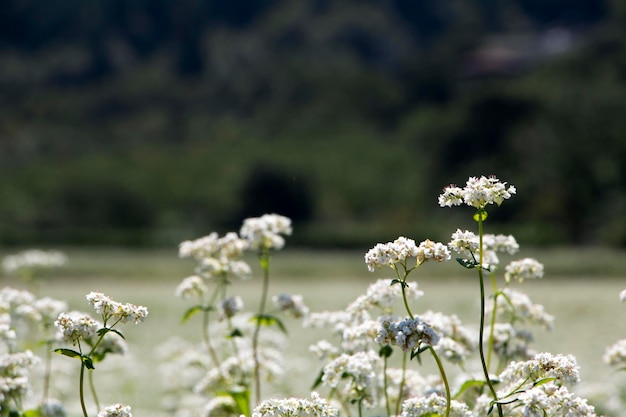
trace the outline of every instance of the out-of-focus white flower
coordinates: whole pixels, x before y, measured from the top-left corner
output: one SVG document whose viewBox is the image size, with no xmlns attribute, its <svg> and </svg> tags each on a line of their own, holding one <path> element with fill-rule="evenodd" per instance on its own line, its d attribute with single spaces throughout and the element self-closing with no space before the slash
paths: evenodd
<svg viewBox="0 0 626 417">
<path fill-rule="evenodd" d="M 377 394 L 380 388 L 378 385 L 377 375 L 381 370 L 381 360 L 378 354 L 371 350 L 349 354 L 344 353 L 330 362 L 323 368 L 322 383 L 327 386 L 334 388 L 338 388 L 341 382 L 345 382 L 345 386 L 343 392 L 347 401 L 362 400 L 368 407 L 373 407 L 376 403 Z"/>
<path fill-rule="evenodd" d="M 457 229 L 451 236 L 451 240 L 448 244 L 449 248 L 455 252 L 465 257 L 470 257 L 475 254 L 479 251 L 479 237 L 474 233 L 470 231 L 466 230 Z"/>
<path fill-rule="evenodd" d="M 554 317 L 546 312 L 543 305 L 538 304 L 534 304 L 526 294 L 505 287 L 502 291 L 507 301 L 502 300 L 498 303 L 496 313 L 501 320 L 508 321 L 522 321 L 539 325 L 546 330 L 552 330 L 554 323 Z M 492 311 L 493 300 L 488 300 L 487 308 Z"/>
<path fill-rule="evenodd" d="M 45 297 L 40 299 L 35 300 L 33 304 L 34 308 L 40 313 L 41 319 L 44 323 L 53 323 L 60 313 L 67 310 L 69 305 L 64 301 L 53 299 L 49 297 Z"/>
<path fill-rule="evenodd" d="M 621 291 L 619 297 L 621 302 L 622 302 L 626 301 L 626 289 L 625 289 Z"/>
<path fill-rule="evenodd" d="M 626 339 L 622 339 L 607 348 L 603 357 L 603 361 L 608 364 L 612 366 L 618 366 L 626 364 Z"/>
<path fill-rule="evenodd" d="M 261 402 L 253 411 L 252 417 L 283 417 L 287 416 L 320 417 L 338 417 L 339 413 L 337 409 L 330 406 L 327 401 L 315 392 L 311 392 L 311 400 L 298 398 L 272 399 Z"/>
<path fill-rule="evenodd" d="M 487 177 L 483 176 L 479 177 L 471 177 L 466 181 L 466 186 L 462 188 L 452 185 L 445 188 L 443 192 L 438 198 L 439 206 L 444 207 L 458 206 L 462 203 L 480 210 L 490 204 L 494 204 L 501 205 L 504 200 L 509 198 L 517 192 L 514 186 L 506 186 L 507 182 L 502 182 L 494 176 Z"/>
<path fill-rule="evenodd" d="M 417 417 L 435 415 L 441 416 L 445 414 L 446 406 L 446 399 L 436 393 L 433 393 L 428 396 L 422 397 L 410 398 L 403 402 L 401 417 Z M 453 400 L 450 402 L 450 417 L 471 417 L 473 415 L 466 404 Z"/>
<path fill-rule="evenodd" d="M 249 218 L 245 219 L 240 231 L 240 234 L 243 239 L 247 240 L 251 248 L 256 250 L 282 249 L 285 242 L 282 235 L 291 235 L 292 231 L 291 220 L 287 217 L 276 214 L 266 214 L 260 217 Z"/>
<path fill-rule="evenodd" d="M 365 262 L 370 272 L 374 271 L 382 266 L 388 266 L 394 268 L 396 263 L 405 263 L 410 258 L 417 257 L 418 249 L 414 240 L 402 236 L 393 241 L 384 244 L 380 243 L 376 245 L 365 254 Z"/>
<path fill-rule="evenodd" d="M 231 296 L 225 298 L 219 303 L 218 308 L 218 315 L 220 320 L 233 317 L 237 313 L 243 309 L 243 301 L 241 297 L 237 296 Z"/>
<path fill-rule="evenodd" d="M 350 312 L 357 312 L 370 309 L 375 307 L 387 311 L 391 308 L 394 302 L 401 299 L 402 295 L 402 290 L 400 285 L 390 285 L 391 279 L 379 279 L 369 286 L 365 294 L 360 296 L 348 306 L 346 310 Z M 405 295 L 408 301 L 414 301 L 418 299 L 424 294 L 420 289 L 419 291 L 417 282 L 410 282 L 405 288 Z"/>
<path fill-rule="evenodd" d="M 98 413 L 97 417 L 132 417 L 131 407 L 126 405 L 120 404 L 116 404 L 104 408 L 103 410 Z"/>
<path fill-rule="evenodd" d="M 175 294 L 177 296 L 186 299 L 195 298 L 193 297 L 202 298 L 208 291 L 208 286 L 205 284 L 204 279 L 196 275 L 194 275 L 186 278 L 180 283 L 176 289 Z"/>
<path fill-rule="evenodd" d="M 290 314 L 296 318 L 301 318 L 307 316 L 309 312 L 309 308 L 304 304 L 302 295 L 293 295 L 284 293 L 273 297 L 272 299 L 275 305 L 282 311 Z"/>
<path fill-rule="evenodd" d="M 520 283 L 527 279 L 538 279 L 543 278 L 544 270 L 543 264 L 532 258 L 525 258 L 520 260 L 514 261 L 505 267 L 505 279 L 507 283 L 514 279 Z"/>
<path fill-rule="evenodd" d="M 50 268 L 59 267 L 65 265 L 67 261 L 67 256 L 62 252 L 54 250 L 50 251 L 46 251 L 35 249 L 29 249 L 13 255 L 8 255 L 4 257 L 2 264 L 4 270 L 8 273 L 13 273 L 22 269 Z"/>
<path fill-rule="evenodd" d="M 251 270 L 247 263 L 241 260 L 244 252 L 249 246 L 248 241 L 239 237 L 236 233 L 230 232 L 221 237 L 215 232 L 195 240 L 181 242 L 179 246 L 179 257 L 192 257 L 198 261 L 198 266 L 195 272 L 205 278 L 231 273 L 241 278 L 248 278 L 251 274 Z"/>
<path fill-rule="evenodd" d="M 519 250 L 519 245 L 516 240 L 514 236 L 510 235 L 503 235 L 483 234 L 483 245 L 485 250 L 492 250 L 496 252 L 505 252 L 511 255 L 516 254 Z"/>
<path fill-rule="evenodd" d="M 432 260 L 439 262 L 450 260 L 451 256 L 447 246 L 441 243 L 432 241 L 428 239 L 422 242 L 421 242 L 417 249 L 417 262 L 420 264 Z"/>
</svg>

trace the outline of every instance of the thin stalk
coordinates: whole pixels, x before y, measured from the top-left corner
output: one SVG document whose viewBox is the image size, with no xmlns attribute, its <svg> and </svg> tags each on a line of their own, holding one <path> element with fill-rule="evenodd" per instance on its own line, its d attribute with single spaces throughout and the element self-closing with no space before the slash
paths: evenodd
<svg viewBox="0 0 626 417">
<path fill-rule="evenodd" d="M 88 417 L 88 415 L 85 404 L 84 397 L 84 376 L 85 366 L 81 359 L 81 367 L 79 381 L 79 397 L 82 410 L 84 417 Z"/>
<path fill-rule="evenodd" d="M 403 280 L 401 284 L 403 301 L 407 312 L 411 319 L 414 319 L 414 317 L 409 307 L 406 295 L 405 289 L 405 285 L 407 285 L 405 280 Z"/>
<path fill-rule="evenodd" d="M 395 414 L 396 416 L 400 415 L 400 406 L 402 402 L 406 371 L 407 363 L 407 356 L 408 356 L 407 352 L 403 352 L 402 370 L 402 374 L 399 389 L 398 398 L 396 404 Z"/>
<path fill-rule="evenodd" d="M 388 357 L 386 356 L 384 357 L 383 368 L 383 383 L 384 393 L 385 403 L 387 415 L 389 417 L 391 417 L 391 413 L 388 392 L 388 380 L 387 373 L 388 361 Z"/>
<path fill-rule="evenodd" d="M 260 404 L 261 396 L 260 371 L 260 363 L 258 355 L 258 344 L 261 325 L 261 317 L 265 312 L 265 308 L 269 285 L 269 264 L 270 258 L 268 249 L 265 249 L 259 254 L 259 258 L 263 272 L 263 283 L 260 304 L 255 329 L 253 336 L 252 343 L 254 366 L 255 392 L 256 404 Z"/>
<path fill-rule="evenodd" d="M 93 372 L 89 371 L 88 374 L 88 380 L 90 388 L 90 390 L 94 399 L 94 401 L 96 405 L 96 409 L 100 411 L 100 406 L 97 394 L 95 389 L 95 385 L 93 379 Z"/>
<path fill-rule="evenodd" d="M 51 373 L 52 349 L 52 341 L 48 340 L 46 343 L 46 349 L 45 366 L 43 382 L 43 386 L 42 405 L 45 405 L 48 399 Z"/>
<path fill-rule="evenodd" d="M 479 239 L 479 263 L 478 268 L 480 288 L 481 306 L 481 310 L 479 334 L 479 351 L 481 363 L 486 381 L 490 391 L 495 401 L 498 401 L 498 397 L 489 375 L 489 371 L 485 359 L 483 343 L 484 339 L 485 307 L 485 291 L 483 273 L 483 232 L 482 215 L 478 215 Z M 497 404 L 497 406 L 499 417 L 503 417 L 503 413 L 501 404 Z"/>
<path fill-rule="evenodd" d="M 495 278 L 495 274 L 491 273 L 491 278 L 494 296 L 493 309 L 492 308 L 491 323 L 490 332 L 488 342 L 487 365 L 487 369 L 491 369 L 491 360 L 493 352 L 494 336 L 496 317 L 498 294 L 497 286 Z"/>
<path fill-rule="evenodd" d="M 211 343 L 209 329 L 209 310 L 205 308 L 203 312 L 202 327 L 202 333 L 203 339 L 210 357 L 215 367 L 220 367 L 220 362 L 216 352 Z"/>
<path fill-rule="evenodd" d="M 449 384 L 442 364 L 440 359 L 433 347 L 429 345 L 429 350 L 430 350 L 436 362 L 440 372 L 445 389 L 446 393 L 446 406 L 445 417 L 449 417 L 450 413 L 451 405 L 451 397 Z"/>
</svg>

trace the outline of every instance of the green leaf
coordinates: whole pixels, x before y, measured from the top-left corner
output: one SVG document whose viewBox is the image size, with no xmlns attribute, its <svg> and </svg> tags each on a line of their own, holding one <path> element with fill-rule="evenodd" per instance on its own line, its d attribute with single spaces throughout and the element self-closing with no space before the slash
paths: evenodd
<svg viewBox="0 0 626 417">
<path fill-rule="evenodd" d="M 52 350 L 56 353 L 58 353 L 72 358 L 77 357 L 82 357 L 81 353 L 78 352 L 70 349 L 60 348 L 59 348 Z"/>
<path fill-rule="evenodd" d="M 387 345 L 384 345 L 379 351 L 379 356 L 382 357 L 388 358 L 392 355 L 393 351 L 393 349 L 391 346 Z"/>
<path fill-rule="evenodd" d="M 27 410 L 22 413 L 22 417 L 43 417 L 41 410 L 37 409 L 30 409 L 32 410 Z"/>
<path fill-rule="evenodd" d="M 455 399 L 460 397 L 463 393 L 473 387 L 483 388 L 486 384 L 487 383 L 483 380 L 468 380 L 462 385 L 457 393 L 454 397 Z"/>
<path fill-rule="evenodd" d="M 467 259 L 461 258 L 456 258 L 456 261 L 462 266 L 468 269 L 473 269 L 475 268 L 480 264 L 474 260 Z"/>
<path fill-rule="evenodd" d="M 243 334 L 240 329 L 236 328 L 234 329 L 233 329 L 231 333 L 230 333 L 228 337 L 232 338 L 237 337 L 243 337 Z"/>
<path fill-rule="evenodd" d="M 240 416 L 242 414 L 245 416 L 251 416 L 250 409 L 250 390 L 242 390 L 244 391 L 229 392 L 230 395 L 238 406 L 240 412 Z"/>
<path fill-rule="evenodd" d="M 184 323 L 189 320 L 192 316 L 201 311 L 205 310 L 204 306 L 200 305 L 196 305 L 189 308 L 184 314 L 182 319 L 182 323 Z"/>
<path fill-rule="evenodd" d="M 250 321 L 255 321 L 260 325 L 268 326 L 275 325 L 285 334 L 287 334 L 287 330 L 283 323 L 277 317 L 270 315 L 265 314 L 261 315 L 255 315 Z"/>
<path fill-rule="evenodd" d="M 476 222 L 483 221 L 484 221 L 487 219 L 488 215 L 486 210 L 484 209 L 480 209 L 474 214 L 473 218 Z"/>
<path fill-rule="evenodd" d="M 91 370 L 95 369 L 92 359 L 88 357 L 84 356 L 83 355 L 82 360 L 83 363 L 86 368 Z"/>
<path fill-rule="evenodd" d="M 319 373 L 313 384 L 311 388 L 311 390 L 315 390 L 322 382 L 322 380 L 324 373 L 322 368 Z"/>
<path fill-rule="evenodd" d="M 558 378 L 552 377 L 548 377 L 550 378 L 545 378 L 534 382 L 532 387 L 536 387 L 556 380 Z"/>
</svg>

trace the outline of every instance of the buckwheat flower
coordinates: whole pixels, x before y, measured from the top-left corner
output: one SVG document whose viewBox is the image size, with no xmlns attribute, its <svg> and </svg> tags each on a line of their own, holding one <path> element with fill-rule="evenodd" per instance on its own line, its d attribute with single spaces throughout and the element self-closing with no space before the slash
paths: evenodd
<svg viewBox="0 0 626 417">
<path fill-rule="evenodd" d="M 284 293 L 273 297 L 272 300 L 277 307 L 282 311 L 291 314 L 295 318 L 301 318 L 307 316 L 309 312 L 309 308 L 304 304 L 302 295 L 293 295 Z"/>
<path fill-rule="evenodd" d="M 496 235 L 492 234 L 483 234 L 483 245 L 485 250 L 492 250 L 496 252 L 505 252 L 511 255 L 516 254 L 519 250 L 519 245 L 516 240 L 514 236 L 510 235 L 504 235 L 500 234 Z"/>
<path fill-rule="evenodd" d="M 464 201 L 464 191 L 463 189 L 452 184 L 444 188 L 443 192 L 438 198 L 438 202 L 441 207 L 449 207 L 461 205 Z"/>
<path fill-rule="evenodd" d="M 347 401 L 359 400 L 363 400 L 366 406 L 373 407 L 375 404 L 379 388 L 377 378 L 382 363 L 380 357 L 376 352 L 370 350 L 363 352 L 357 352 L 351 355 L 345 353 L 334 359 L 323 368 L 322 383 L 332 388 L 338 388 L 341 382 L 346 382 L 343 392 Z"/>
<path fill-rule="evenodd" d="M 129 303 L 122 304 L 113 300 L 109 297 L 99 292 L 91 292 L 86 297 L 87 301 L 97 312 L 101 314 L 105 323 L 110 319 L 123 323 L 130 321 L 137 323 L 144 321 L 148 314 L 147 308 Z"/>
<path fill-rule="evenodd" d="M 219 320 L 227 319 L 231 318 L 236 314 L 243 309 L 243 299 L 239 296 L 230 296 L 223 299 L 218 305 L 218 314 Z"/>
<path fill-rule="evenodd" d="M 478 252 L 480 247 L 479 244 L 479 237 L 472 232 L 467 230 L 464 231 L 458 228 L 451 236 L 451 240 L 448 244 L 448 247 L 453 251 L 465 257 L 470 257 Z"/>
<path fill-rule="evenodd" d="M 6 344 L 12 346 L 13 346 L 15 341 L 16 341 L 16 333 L 14 329 L 12 329 L 8 323 L 0 323 L 0 341 L 2 341 Z"/>
<path fill-rule="evenodd" d="M 198 260 L 208 257 L 212 257 L 217 250 L 218 233 L 212 232 L 211 234 L 194 240 L 189 240 L 181 242 L 179 246 L 179 257 L 183 258 L 192 257 Z"/>
<path fill-rule="evenodd" d="M 626 363 L 626 339 L 622 339 L 607 348 L 603 357 L 603 361 L 608 364 L 612 366 L 621 366 Z"/>
<path fill-rule="evenodd" d="M 423 344 L 434 346 L 439 342 L 440 337 L 432 328 L 429 324 L 421 321 L 417 318 L 408 318 L 397 323 L 384 320 L 379 328 L 378 333 L 375 339 L 375 342 L 382 345 L 398 345 L 404 352 L 412 352 L 419 348 Z"/>
<path fill-rule="evenodd" d="M 282 235 L 290 235 L 292 232 L 291 220 L 287 217 L 276 214 L 266 214 L 260 217 L 250 218 L 245 219 L 240 231 L 240 234 L 243 239 L 247 240 L 252 250 L 273 249 L 282 249 L 285 242 Z"/>
<path fill-rule="evenodd" d="M 529 346 L 534 339 L 531 333 L 525 330 L 515 328 L 509 323 L 495 323 L 493 330 L 493 349 L 496 355 L 502 358 L 509 360 L 515 359 L 520 360 L 526 360 L 530 357 Z"/>
<path fill-rule="evenodd" d="M 505 279 L 507 283 L 514 279 L 520 283 L 524 281 L 524 279 L 539 279 L 543 277 L 544 272 L 544 268 L 542 264 L 536 260 L 531 258 L 525 258 L 520 260 L 511 262 L 505 269 Z"/>
<path fill-rule="evenodd" d="M 622 302 L 626 301 L 626 289 L 625 289 L 621 291 L 619 297 L 621 302 Z"/>
<path fill-rule="evenodd" d="M 278 399 L 271 399 L 263 401 L 253 410 L 252 417 L 339 417 L 338 409 L 331 407 L 325 399 L 320 396 L 317 392 L 311 392 L 311 400 L 307 399 L 294 398 Z"/>
<path fill-rule="evenodd" d="M 394 241 L 383 244 L 380 243 L 376 245 L 365 254 L 365 262 L 370 272 L 374 271 L 382 266 L 388 266 L 394 268 L 396 263 L 404 263 L 409 259 L 417 256 L 418 250 L 414 240 L 401 236 Z"/>
<path fill-rule="evenodd" d="M 549 397 L 543 389 L 539 388 L 531 388 L 519 394 L 518 398 L 519 404 L 517 407 L 520 407 L 524 417 L 545 417 L 545 410 L 549 409 L 552 404 Z"/>
<path fill-rule="evenodd" d="M 512 322 L 519 321 L 536 324 L 547 330 L 551 330 L 554 325 L 554 317 L 546 312 L 543 305 L 538 304 L 534 304 L 526 294 L 505 287 L 502 292 L 506 299 L 498 302 L 496 314 L 500 319 Z M 487 307 L 490 311 L 492 310 L 493 300 L 489 300 Z"/>
<path fill-rule="evenodd" d="M 180 283 L 176 289 L 175 294 L 177 297 L 181 297 L 185 299 L 196 298 L 202 298 L 209 290 L 203 279 L 197 275 L 193 275 L 186 278 Z"/>
<path fill-rule="evenodd" d="M 326 340 L 320 340 L 314 344 L 309 346 L 309 351 L 315 355 L 319 360 L 333 359 L 339 355 L 339 349 Z"/>
<path fill-rule="evenodd" d="M 419 265 L 427 261 L 432 260 L 439 262 L 450 260 L 451 256 L 449 251 L 447 247 L 443 244 L 438 242 L 434 242 L 428 239 L 422 242 L 421 242 L 417 249 L 417 261 Z"/>
<path fill-rule="evenodd" d="M 434 415 L 441 416 L 445 414 L 446 406 L 446 398 L 434 393 L 428 396 L 422 397 L 410 398 L 403 402 L 401 417 L 418 417 Z M 453 399 L 450 403 L 450 417 L 472 417 L 473 415 L 466 404 L 460 402 Z"/>
<path fill-rule="evenodd" d="M 98 329 L 101 326 L 92 318 L 86 314 L 78 312 L 71 312 L 69 313 L 61 313 L 54 323 L 62 335 L 64 341 L 71 343 L 75 345 L 82 340 L 90 340 L 94 338 Z"/>
<path fill-rule="evenodd" d="M 100 411 L 97 416 L 100 417 L 132 417 L 131 408 L 130 406 L 120 404 L 116 404 L 104 408 L 104 410 Z"/>
<path fill-rule="evenodd" d="M 580 382 L 579 367 L 575 358 L 573 355 L 564 355 L 558 354 L 554 355 L 550 353 L 544 352 L 535 355 L 526 363 L 530 374 L 539 378 L 550 377 L 556 378 L 562 384 L 570 385 Z"/>
<path fill-rule="evenodd" d="M 379 308 L 385 312 L 391 309 L 391 308 L 396 301 L 401 300 L 402 294 L 402 290 L 400 285 L 390 285 L 392 279 L 379 279 L 372 284 L 370 284 L 365 294 L 360 296 L 349 305 L 346 310 L 349 312 L 356 312 L 373 308 Z M 417 282 L 411 282 L 405 289 L 405 294 L 408 301 L 415 301 L 424 295 L 423 291 L 419 290 Z"/>
<path fill-rule="evenodd" d="M 63 252 L 57 251 L 46 251 L 35 249 L 29 249 L 14 255 L 9 255 L 4 258 L 2 264 L 4 270 L 8 273 L 12 273 L 22 269 L 45 268 L 50 268 L 63 266 L 67 261 L 67 257 Z"/>
<path fill-rule="evenodd" d="M 50 298 L 51 297 L 43 297 L 45 298 L 38 299 L 34 301 L 33 306 L 39 313 L 41 317 L 42 323 L 53 323 L 60 313 L 67 310 L 68 306 L 66 302 Z"/>
<path fill-rule="evenodd" d="M 427 312 L 420 314 L 420 319 L 430 325 L 436 333 L 440 335 L 441 339 L 435 348 L 442 353 L 449 360 L 455 363 L 462 362 L 468 354 L 474 350 L 478 342 L 474 332 L 462 324 L 461 320 L 455 315 L 447 315 L 429 310 Z"/>
</svg>

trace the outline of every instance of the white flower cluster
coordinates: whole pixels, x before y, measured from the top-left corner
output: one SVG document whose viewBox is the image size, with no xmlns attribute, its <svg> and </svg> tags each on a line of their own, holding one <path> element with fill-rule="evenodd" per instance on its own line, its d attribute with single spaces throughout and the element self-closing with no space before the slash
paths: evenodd
<svg viewBox="0 0 626 417">
<path fill-rule="evenodd" d="M 261 402 L 253 411 L 252 417 L 338 417 L 339 413 L 337 409 L 330 406 L 327 401 L 315 392 L 311 392 L 311 400 L 298 398 L 272 399 Z"/>
<path fill-rule="evenodd" d="M 19 403 L 24 396 L 28 393 L 30 388 L 29 377 L 29 370 L 40 360 L 30 350 L 25 352 L 7 353 L 0 356 L 0 410 L 8 409 L 10 410 L 8 402 L 15 402 Z"/>
<path fill-rule="evenodd" d="M 451 240 L 448 244 L 449 248 L 455 252 L 466 258 L 470 258 L 473 254 L 476 255 L 480 248 L 479 241 L 479 237 L 474 233 L 470 231 L 466 230 L 457 229 L 451 236 Z"/>
<path fill-rule="evenodd" d="M 497 314 L 501 319 L 513 322 L 520 321 L 539 325 L 546 330 L 552 330 L 554 323 L 554 316 L 546 313 L 543 305 L 539 304 L 534 304 L 526 294 L 505 287 L 502 291 L 507 301 L 500 301 L 497 306 Z M 493 300 L 488 300 L 488 308 L 492 311 Z"/>
<path fill-rule="evenodd" d="M 519 245 L 514 236 L 510 235 L 506 235 L 500 234 L 496 235 L 492 234 L 483 234 L 483 248 L 486 252 L 488 250 L 496 252 L 505 252 L 512 255 L 518 252 L 520 248 Z"/>
<path fill-rule="evenodd" d="M 99 323 L 88 315 L 80 312 L 73 311 L 68 313 L 61 313 L 58 317 L 54 324 L 61 334 L 64 341 L 71 343 L 75 345 L 82 340 L 91 341 L 96 335 L 97 331 L 100 327 Z"/>
<path fill-rule="evenodd" d="M 131 408 L 130 406 L 120 404 L 116 404 L 104 408 L 103 410 L 98 413 L 97 417 L 132 417 Z"/>
<path fill-rule="evenodd" d="M 400 300 L 402 296 L 402 290 L 400 285 L 390 285 L 390 279 L 379 279 L 370 285 L 364 294 L 360 296 L 347 307 L 347 311 L 357 313 L 360 311 L 368 310 L 374 307 L 381 309 L 383 312 L 387 312 L 397 300 Z M 423 295 L 422 291 L 418 289 L 418 283 L 412 282 L 405 287 L 406 301 L 415 301 Z"/>
<path fill-rule="evenodd" d="M 455 315 L 450 316 L 430 310 L 420 315 L 420 319 L 425 322 L 429 323 L 432 328 L 440 337 L 439 343 L 434 348 L 439 352 L 448 360 L 454 363 L 463 363 L 468 355 L 475 350 L 478 342 L 477 338 L 471 330 L 464 326 L 459 318 Z"/>
<path fill-rule="evenodd" d="M 527 279 L 539 279 L 543 277 L 544 272 L 544 268 L 542 264 L 533 258 L 526 258 L 509 263 L 505 268 L 505 279 L 507 283 L 515 279 L 520 283 Z"/>
<path fill-rule="evenodd" d="M 284 293 L 273 297 L 272 300 L 277 307 L 282 311 L 291 314 L 295 318 L 302 318 L 307 316 L 309 312 L 309 308 L 304 304 L 302 295 L 293 295 Z"/>
<path fill-rule="evenodd" d="M 422 397 L 411 398 L 403 402 L 401 417 L 408 417 L 437 416 L 442 416 L 445 414 L 446 404 L 446 399 L 435 393 L 433 393 L 428 396 Z M 450 417 L 473 417 L 473 415 L 466 404 L 453 400 L 450 402 Z"/>
<path fill-rule="evenodd" d="M 504 200 L 509 198 L 517 192 L 514 186 L 506 187 L 507 182 L 502 182 L 494 176 L 487 177 L 481 176 L 480 178 L 472 177 L 468 179 L 464 188 L 451 185 L 445 188 L 443 192 L 438 198 L 439 206 L 444 207 L 458 206 L 463 203 L 480 210 L 489 204 L 494 204 L 501 205 Z"/>
<path fill-rule="evenodd" d="M 386 243 L 380 243 L 376 245 L 365 254 L 365 262 L 370 272 L 374 271 L 382 266 L 388 266 L 393 268 L 396 263 L 405 263 L 410 258 L 416 257 L 418 252 L 417 246 L 414 240 L 412 239 L 400 236 L 395 241 Z"/>
<path fill-rule="evenodd" d="M 46 251 L 35 249 L 29 249 L 13 255 L 8 255 L 4 257 L 2 264 L 4 270 L 8 273 L 13 273 L 22 269 L 49 268 L 59 267 L 65 265 L 67 261 L 67 256 L 62 252 L 54 250 L 50 251 Z"/>
<path fill-rule="evenodd" d="M 579 368 L 576 359 L 573 355 L 552 354 L 547 352 L 535 354 L 532 358 L 526 361 L 511 362 L 507 367 L 500 375 L 500 379 L 503 387 L 513 387 L 521 381 L 528 379 L 535 381 L 545 378 L 555 378 L 556 385 L 572 385 L 580 382 Z"/>
<path fill-rule="evenodd" d="M 120 303 L 113 300 L 109 297 L 99 292 L 90 292 L 86 297 L 87 301 L 96 311 L 98 313 L 102 315 L 105 326 L 109 320 L 113 320 L 116 324 L 118 322 L 125 323 L 131 321 L 137 324 L 144 321 L 148 314 L 148 309 L 143 306 L 139 306 L 129 303 Z"/>
<path fill-rule="evenodd" d="M 450 260 L 451 257 L 450 252 L 447 246 L 441 243 L 432 241 L 428 239 L 422 242 L 421 242 L 417 249 L 417 261 L 419 265 L 427 261 L 432 260 L 439 262 L 446 261 Z"/>
<path fill-rule="evenodd" d="M 244 304 L 242 298 L 239 296 L 230 296 L 223 299 L 218 305 L 218 316 L 220 320 L 232 318 L 236 314 L 243 309 Z"/>
<path fill-rule="evenodd" d="M 254 250 L 283 249 L 285 241 L 282 235 L 291 235 L 292 231 L 291 220 L 287 217 L 276 214 L 266 214 L 260 217 L 250 218 L 245 219 L 240 231 L 241 237 L 247 240 L 250 246 Z"/>
<path fill-rule="evenodd" d="M 198 261 L 197 273 L 205 278 L 209 278 L 216 275 L 231 273 L 241 278 L 248 278 L 251 274 L 251 270 L 249 266 L 246 262 L 241 260 L 245 250 L 249 248 L 249 243 L 244 239 L 240 238 L 236 233 L 230 232 L 220 238 L 217 233 L 214 232 L 206 236 L 195 240 L 182 242 L 179 246 L 179 255 L 181 258 L 192 257 Z"/>
<path fill-rule="evenodd" d="M 377 336 L 375 340 L 377 344 L 386 345 L 399 345 L 404 352 L 412 352 L 419 348 L 424 344 L 434 346 L 439 342 L 440 337 L 428 323 L 422 321 L 418 318 L 408 318 L 397 323 L 384 320 L 378 330 Z"/>
<path fill-rule="evenodd" d="M 185 299 L 196 298 L 202 298 L 209 291 L 208 287 L 205 283 L 204 279 L 197 275 L 193 275 L 186 278 L 177 286 L 175 293 L 176 297 L 181 297 Z"/>
<path fill-rule="evenodd" d="M 603 361 L 608 364 L 612 366 L 621 366 L 626 364 L 626 339 L 622 339 L 607 348 L 603 357 Z"/>
<path fill-rule="evenodd" d="M 323 367 L 322 383 L 332 388 L 339 388 L 341 381 L 346 383 L 343 389 L 343 393 L 347 401 L 363 400 L 366 405 L 370 407 L 375 406 L 378 391 L 380 387 L 377 380 L 377 376 L 380 372 L 382 362 L 378 354 L 371 350 L 348 354 L 344 353 L 331 361 Z"/>
</svg>

